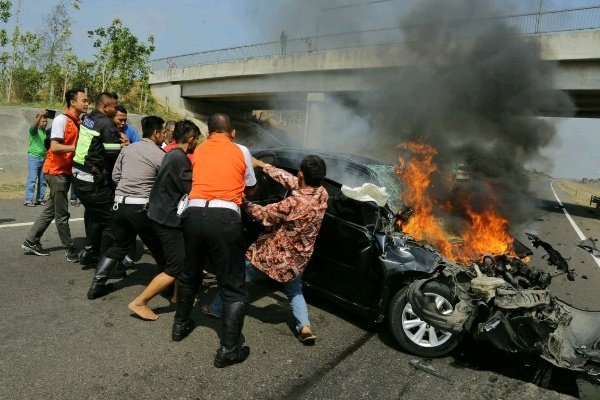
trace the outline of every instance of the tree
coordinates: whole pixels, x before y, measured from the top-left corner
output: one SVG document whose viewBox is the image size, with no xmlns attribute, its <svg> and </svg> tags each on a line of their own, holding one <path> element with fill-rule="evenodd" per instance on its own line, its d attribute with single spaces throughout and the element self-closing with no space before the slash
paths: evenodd
<svg viewBox="0 0 600 400">
<path fill-rule="evenodd" d="M 53 102 L 55 84 L 61 80 L 61 73 L 63 69 L 64 60 L 66 53 L 70 46 L 71 28 L 73 21 L 70 14 L 69 4 L 64 0 L 62 0 L 52 8 L 50 13 L 43 16 L 44 23 L 42 28 L 39 33 L 42 41 L 39 63 L 47 78 L 48 85 L 50 89 L 49 101 Z"/>
<path fill-rule="evenodd" d="M 12 1 L 0 1 L 0 21 L 7 23 L 11 15 L 10 11 L 12 6 Z M 0 47 L 4 47 L 8 42 L 8 37 L 6 29 L 2 28 L 0 31 Z"/>
<path fill-rule="evenodd" d="M 54 99 L 54 89 L 58 83 L 63 87 L 63 96 L 69 80 L 69 75 L 75 63 L 71 40 L 72 34 L 71 27 L 74 21 L 71 13 L 73 9 L 80 10 L 81 0 L 74 0 L 70 2 L 66 0 L 62 0 L 51 9 L 50 13 L 43 17 L 44 23 L 43 27 L 39 32 L 42 42 L 41 56 L 39 60 L 39 64 L 47 77 L 47 82 L 50 90 L 49 99 L 51 103 Z"/>
<path fill-rule="evenodd" d="M 99 91 L 111 90 L 121 94 L 128 93 L 136 80 L 147 81 L 149 70 L 149 57 L 155 49 L 153 34 L 148 37 L 148 44 L 142 42 L 118 19 L 114 19 L 110 27 L 106 28 L 98 28 L 92 31 L 88 31 L 88 37 L 94 39 L 93 47 L 99 50 L 94 56 L 97 62 L 96 79 Z"/>
</svg>

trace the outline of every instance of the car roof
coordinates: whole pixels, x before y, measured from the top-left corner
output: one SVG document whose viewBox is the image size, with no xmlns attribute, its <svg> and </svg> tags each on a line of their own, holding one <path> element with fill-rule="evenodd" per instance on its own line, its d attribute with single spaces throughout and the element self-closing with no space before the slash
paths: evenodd
<svg viewBox="0 0 600 400">
<path fill-rule="evenodd" d="M 316 155 L 322 158 L 325 162 L 327 169 L 327 179 L 349 186 L 354 187 L 360 186 L 365 183 L 372 183 L 376 185 L 381 185 L 376 173 L 368 165 L 390 165 L 378 160 L 352 154 L 326 151 L 314 149 L 307 149 L 284 147 L 279 148 L 259 149 L 252 150 L 253 157 L 262 158 L 273 157 L 273 163 L 278 167 L 299 170 L 300 165 L 303 158 L 309 155 Z"/>
</svg>

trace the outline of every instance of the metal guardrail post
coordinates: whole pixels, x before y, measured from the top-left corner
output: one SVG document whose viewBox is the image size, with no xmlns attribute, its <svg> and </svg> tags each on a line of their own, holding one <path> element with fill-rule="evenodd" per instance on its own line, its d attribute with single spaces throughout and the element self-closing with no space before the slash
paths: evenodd
<svg viewBox="0 0 600 400">
<path fill-rule="evenodd" d="M 536 28 L 535 33 L 538 34 L 539 34 L 540 30 L 539 27 L 540 29 L 541 12 L 542 8 L 543 0 L 539 0 L 539 6 L 538 11 L 536 24 Z"/>
</svg>

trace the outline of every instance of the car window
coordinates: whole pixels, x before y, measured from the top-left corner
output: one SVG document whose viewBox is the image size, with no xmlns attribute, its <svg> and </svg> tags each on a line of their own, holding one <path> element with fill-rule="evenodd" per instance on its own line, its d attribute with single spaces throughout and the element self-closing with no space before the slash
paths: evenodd
<svg viewBox="0 0 600 400">
<path fill-rule="evenodd" d="M 342 193 L 340 188 L 332 182 L 324 181 L 323 185 L 329 194 L 327 213 L 348 222 L 365 227 L 374 225 L 379 215 L 379 207 L 373 202 L 362 202 L 349 198 Z"/>
<path fill-rule="evenodd" d="M 374 171 L 379 181 L 386 189 L 389 196 L 388 205 L 393 212 L 396 213 L 403 207 L 402 197 L 402 185 L 401 180 L 397 174 L 396 174 L 394 166 L 390 165 L 368 165 L 368 167 Z"/>
<path fill-rule="evenodd" d="M 285 187 L 277 182 L 263 172 L 262 168 L 255 168 L 254 170 L 257 181 L 257 188 L 253 195 L 248 197 L 249 200 L 264 205 L 280 201 L 284 198 L 287 191 Z"/>
</svg>

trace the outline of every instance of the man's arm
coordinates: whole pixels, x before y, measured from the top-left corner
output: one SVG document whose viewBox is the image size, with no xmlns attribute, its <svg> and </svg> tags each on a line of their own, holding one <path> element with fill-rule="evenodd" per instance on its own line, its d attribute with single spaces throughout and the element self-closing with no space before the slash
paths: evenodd
<svg viewBox="0 0 600 400">
<path fill-rule="evenodd" d="M 295 198 L 287 198 L 279 202 L 267 205 L 268 206 L 262 206 L 245 201 L 244 201 L 242 205 L 245 210 L 252 218 L 261 222 L 265 227 L 272 226 L 276 226 L 284 222 L 292 211 L 296 203 Z"/>
<path fill-rule="evenodd" d="M 120 180 L 122 174 L 121 169 L 122 171 L 122 160 L 124 155 L 124 151 L 120 152 L 115 163 L 114 168 L 112 174 L 112 179 L 115 184 L 118 184 Z"/>
<path fill-rule="evenodd" d="M 74 145 L 64 145 L 57 140 L 51 139 L 50 146 L 50 150 L 54 153 L 58 154 L 65 153 L 74 152 L 76 146 Z"/>
<path fill-rule="evenodd" d="M 243 193 L 244 193 L 244 196 L 250 196 L 254 194 L 256 190 L 256 185 L 252 185 L 254 186 L 246 186 Z"/>
<path fill-rule="evenodd" d="M 244 175 L 244 179 L 245 187 L 243 194 L 246 196 L 251 196 L 256 190 L 257 181 L 254 173 L 252 157 L 248 149 L 244 146 L 238 145 L 241 149 L 243 154 L 244 154 L 244 158 L 246 166 L 246 170 Z"/>
<path fill-rule="evenodd" d="M 286 171 L 282 170 L 264 162 L 253 157 L 252 162 L 253 167 L 263 168 L 263 171 L 274 180 L 288 189 L 294 190 L 299 188 L 297 177 L 294 176 Z"/>
<path fill-rule="evenodd" d="M 37 134 L 37 128 L 39 128 L 41 121 L 42 118 L 47 115 L 47 110 L 45 109 L 38 114 L 34 122 L 33 127 L 35 127 L 35 134 Z M 30 134 L 31 132 L 33 130 L 30 130 Z"/>
<path fill-rule="evenodd" d="M 62 143 L 64 139 L 64 134 L 66 130 L 67 124 L 67 117 L 63 114 L 56 116 L 52 124 L 52 129 L 50 139 L 50 150 L 57 154 L 66 153 L 75 151 L 76 145 L 65 145 Z"/>
</svg>

